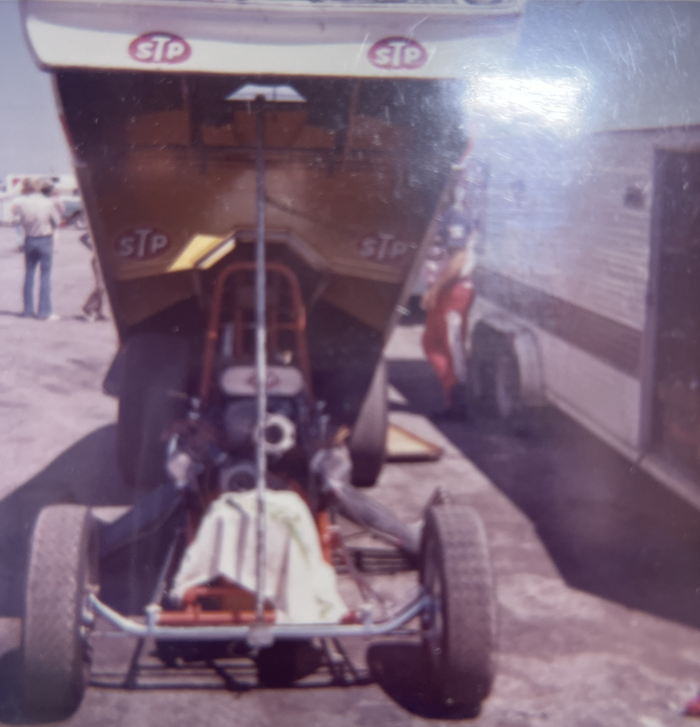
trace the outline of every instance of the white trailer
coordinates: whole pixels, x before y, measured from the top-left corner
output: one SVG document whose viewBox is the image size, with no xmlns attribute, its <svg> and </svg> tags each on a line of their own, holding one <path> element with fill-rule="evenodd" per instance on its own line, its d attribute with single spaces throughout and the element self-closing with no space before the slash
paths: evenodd
<svg viewBox="0 0 700 727">
<path fill-rule="evenodd" d="M 509 77 L 499 102 L 497 78 L 488 92 L 482 90 L 482 104 L 492 109 L 501 102 L 503 124 L 483 130 L 471 162 L 481 170 L 470 190 L 484 199 L 471 207 L 481 236 L 479 260 L 475 276 L 477 296 L 470 318 L 468 379 L 472 396 L 483 401 L 499 417 L 522 426 L 537 407 L 554 405 L 696 506 L 700 504 L 700 157 L 700 115 L 693 94 L 683 96 L 681 79 L 698 63 L 698 53 L 691 45 L 700 28 L 700 8 L 695 4 L 667 3 L 683 31 L 673 36 L 673 47 L 662 48 L 666 22 L 644 24 L 661 30 L 653 45 L 631 48 L 625 73 L 620 73 L 620 58 L 578 23 L 576 44 L 587 49 L 589 66 L 579 60 L 556 78 Z M 594 10 L 599 22 L 590 22 L 587 30 L 606 29 L 621 44 L 635 35 L 634 14 L 658 12 L 660 6 L 640 3 L 598 3 Z M 594 85 L 599 118 L 586 105 L 585 94 Z M 522 52 L 524 56 L 552 40 L 540 35 L 539 43 Z M 617 107 L 603 108 L 607 91 Z M 564 43 L 558 35 L 560 58 L 565 58 Z M 595 72 L 608 65 L 608 76 Z M 551 23 L 560 33 L 564 24 Z"/>
</svg>

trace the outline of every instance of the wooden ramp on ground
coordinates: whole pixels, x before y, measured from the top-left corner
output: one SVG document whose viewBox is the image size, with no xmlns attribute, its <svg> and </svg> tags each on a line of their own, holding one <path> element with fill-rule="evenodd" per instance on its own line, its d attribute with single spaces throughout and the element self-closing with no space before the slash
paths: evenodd
<svg viewBox="0 0 700 727">
<path fill-rule="evenodd" d="M 387 461 L 394 462 L 412 462 L 435 461 L 443 455 L 443 449 L 437 445 L 426 440 L 398 425 L 391 423 L 388 432 L 386 453 Z"/>
</svg>

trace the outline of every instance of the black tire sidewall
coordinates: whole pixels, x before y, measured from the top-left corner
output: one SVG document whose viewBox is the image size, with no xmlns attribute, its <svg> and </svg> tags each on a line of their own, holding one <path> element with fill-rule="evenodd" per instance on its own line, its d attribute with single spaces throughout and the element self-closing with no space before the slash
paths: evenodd
<svg viewBox="0 0 700 727">
<path fill-rule="evenodd" d="M 520 395 L 520 374 L 517 359 L 510 346 L 504 344 L 497 353 L 494 362 L 494 374 L 492 398 L 492 410 L 499 420 L 505 423 L 515 422 L 522 407 Z"/>
<path fill-rule="evenodd" d="M 441 602 L 436 606 L 440 609 L 443 630 L 439 640 L 440 654 L 433 653 L 430 641 L 424 637 L 424 645 L 428 676 L 428 698 L 433 702 L 432 707 L 444 715 L 474 715 L 491 689 L 495 668 L 496 617 L 493 579 L 485 532 L 480 519 L 473 509 L 464 505 L 440 504 L 427 510 L 421 550 L 420 571 L 421 583 L 426 588 L 426 575 L 432 568 L 439 580 L 442 595 Z"/>
<path fill-rule="evenodd" d="M 93 517 L 88 508 L 77 505 L 53 505 L 42 510 L 37 518 L 32 535 L 25 587 L 25 603 L 21 649 L 21 698 L 24 711 L 29 715 L 43 719 L 63 719 L 74 711 L 82 699 L 89 672 L 87 645 L 81 633 L 83 612 L 88 584 L 97 582 L 95 528 Z"/>
<path fill-rule="evenodd" d="M 378 362 L 368 391 L 361 407 L 348 444 L 352 462 L 352 481 L 355 486 L 368 487 L 375 484 L 381 472 L 386 457 L 386 442 L 388 427 L 388 396 L 387 367 L 383 358 Z"/>
<path fill-rule="evenodd" d="M 124 363 L 120 395 L 117 428 L 117 457 L 122 476 L 127 485 L 137 490 L 147 491 L 161 484 L 166 443 L 163 436 L 166 429 L 173 421 L 186 413 L 187 402 L 184 396 L 189 373 L 191 348 L 188 340 L 171 334 L 149 333 L 136 335 L 125 344 Z M 181 397 L 174 396 L 174 392 L 183 392 Z"/>
</svg>

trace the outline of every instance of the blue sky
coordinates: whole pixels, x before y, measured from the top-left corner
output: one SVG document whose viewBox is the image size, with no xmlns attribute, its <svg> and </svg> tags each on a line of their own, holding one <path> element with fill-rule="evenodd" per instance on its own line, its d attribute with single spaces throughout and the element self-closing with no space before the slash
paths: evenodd
<svg viewBox="0 0 700 727">
<path fill-rule="evenodd" d="M 18 4 L 15 0 L 0 0 L 0 179 L 11 173 L 34 173 L 57 174 L 71 171 L 70 157 L 57 116 L 49 75 L 39 70 L 30 56 L 22 32 Z"/>
</svg>

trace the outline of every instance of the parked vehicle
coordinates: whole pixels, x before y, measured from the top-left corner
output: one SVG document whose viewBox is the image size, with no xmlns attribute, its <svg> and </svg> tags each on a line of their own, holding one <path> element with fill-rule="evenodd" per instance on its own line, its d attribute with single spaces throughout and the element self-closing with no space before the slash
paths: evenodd
<svg viewBox="0 0 700 727">
<path fill-rule="evenodd" d="M 204 662 L 232 652 L 255 659 L 261 683 L 284 684 L 297 679 L 297 655 L 318 640 L 413 632 L 425 645 L 427 700 L 442 714 L 471 714 L 488 693 L 494 676 L 495 605 L 485 531 L 473 509 L 438 492 L 427 506 L 421 535 L 355 487 L 374 484 L 383 464 L 387 423 L 386 376 L 381 354 L 434 227 L 433 219 L 466 146 L 461 69 L 490 67 L 509 50 L 521 8 L 519 1 L 459 6 L 450 3 L 260 2 L 239 3 L 99 2 L 27 0 L 23 7 L 27 35 L 40 62 L 52 73 L 121 344 L 108 386 L 120 398 L 116 449 L 124 482 L 142 494 L 132 510 L 97 534 L 90 513 L 80 506 L 58 506 L 41 511 L 32 538 L 23 629 L 23 684 L 26 708 L 54 718 L 75 710 L 84 690 L 88 640 L 97 616 L 125 635 L 154 638 L 162 663 Z M 96 551 L 105 558 L 152 532 L 161 533 L 165 553 L 154 595 L 141 620 L 116 611 L 100 598 Z M 354 609 L 346 606 L 335 590 L 336 569 L 357 578 L 362 571 L 386 573 L 409 569 L 418 572 L 416 594 L 397 607 L 375 602 Z M 336 523 L 341 516 L 386 541 L 384 549 L 350 547 Z"/>
<path fill-rule="evenodd" d="M 697 226 L 700 185 L 700 107 L 691 105 L 674 82 L 663 81 L 696 66 L 697 54 L 692 38 L 700 28 L 699 9 L 676 2 L 654 7 L 620 3 L 601 3 L 580 12 L 587 24 L 570 19 L 571 7 L 558 10 L 570 24 L 547 22 L 558 30 L 556 39 L 532 29 L 517 57 L 523 64 L 540 49 L 555 43 L 560 65 L 571 72 L 551 79 L 508 78 L 498 81 L 510 87 L 510 107 L 503 109 L 500 125 L 491 125 L 478 143 L 474 158 L 488 171 L 479 194 L 487 201 L 474 207 L 480 216 L 483 233 L 467 349 L 470 353 L 469 384 L 472 397 L 521 430 L 534 423 L 542 406 L 551 405 L 561 410 L 695 505 L 700 504 L 700 315 L 700 250 Z M 620 44 L 643 28 L 658 28 L 661 35 L 648 43 L 638 41 L 624 61 L 598 32 L 602 27 Z M 672 32 L 670 17 L 693 30 L 680 38 Z M 585 97 L 592 78 L 597 82 L 595 97 Z M 606 104 L 612 98 L 625 99 L 618 108 Z M 673 43 L 674 59 L 664 53 Z"/>
<path fill-rule="evenodd" d="M 87 221 L 84 206 L 82 199 L 79 195 L 58 196 L 61 207 L 62 214 L 66 225 L 71 226 L 79 230 L 84 230 L 87 226 Z"/>
<path fill-rule="evenodd" d="M 76 178 L 74 174 L 63 174 L 59 175 L 45 174 L 26 174 L 12 173 L 5 176 L 4 191 L 9 194 L 19 194 L 24 180 L 28 178 L 37 184 L 43 181 L 51 183 L 55 191 L 62 196 L 74 196 L 78 194 L 78 186 Z"/>
</svg>

